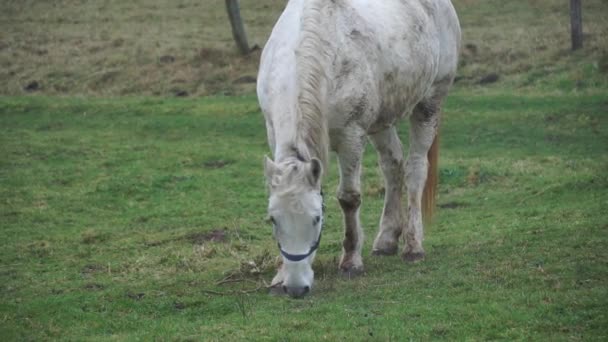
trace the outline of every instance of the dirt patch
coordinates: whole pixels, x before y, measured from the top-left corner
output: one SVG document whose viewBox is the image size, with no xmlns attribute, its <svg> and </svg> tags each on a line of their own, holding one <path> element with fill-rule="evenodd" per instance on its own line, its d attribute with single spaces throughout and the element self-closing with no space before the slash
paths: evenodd
<svg viewBox="0 0 608 342">
<path fill-rule="evenodd" d="M 252 83 L 256 83 L 256 77 L 254 76 L 246 75 L 248 76 L 244 76 L 240 77 L 233 81 L 234 84 L 241 84 Z"/>
<path fill-rule="evenodd" d="M 468 207 L 471 205 L 470 204 L 462 202 L 461 202 L 451 201 L 453 202 L 448 202 L 441 204 L 438 205 L 439 208 L 444 209 L 455 209 Z"/>
<path fill-rule="evenodd" d="M 210 160 L 203 163 L 203 166 L 208 169 L 218 169 L 234 163 L 234 161 L 230 160 L 225 160 L 219 159 L 221 160 Z"/>
<path fill-rule="evenodd" d="M 472 43 L 468 43 L 466 44 L 465 45 L 465 49 L 464 51 L 472 55 L 476 55 L 478 53 L 478 49 L 477 45 L 476 45 Z"/>
<path fill-rule="evenodd" d="M 211 231 L 205 232 L 192 232 L 178 237 L 161 240 L 143 242 L 146 247 L 155 247 L 167 244 L 173 242 L 187 241 L 194 245 L 203 245 L 207 242 L 217 242 L 222 243 L 227 242 L 229 238 L 227 228 L 220 229 L 215 229 Z M 210 250 L 206 252 L 213 252 L 213 250 Z"/>
<path fill-rule="evenodd" d="M 138 293 L 131 292 L 127 292 L 126 296 L 131 299 L 138 301 L 144 298 L 145 297 L 145 293 L 142 292 Z"/>
<path fill-rule="evenodd" d="M 103 285 L 96 283 L 88 283 L 83 286 L 84 289 L 92 291 L 96 291 L 103 290 L 105 287 Z"/>
<path fill-rule="evenodd" d="M 487 84 L 489 84 L 497 82 L 500 78 L 500 76 L 496 73 L 490 73 L 482 77 L 478 82 L 478 84 L 482 85 Z"/>
<path fill-rule="evenodd" d="M 174 62 L 175 62 L 175 57 L 170 55 L 164 55 L 159 58 L 159 62 L 162 64 L 170 64 Z"/>
<path fill-rule="evenodd" d="M 185 97 L 189 96 L 189 95 L 188 91 L 180 89 L 174 89 L 173 92 L 174 96 L 179 97 Z"/>
<path fill-rule="evenodd" d="M 106 266 L 105 266 L 98 264 L 87 264 L 81 268 L 80 273 L 84 275 L 106 272 L 107 270 Z"/>
<path fill-rule="evenodd" d="M 198 245 L 202 244 L 206 242 L 226 242 L 228 239 L 228 231 L 224 228 L 222 229 L 216 229 L 209 232 L 201 233 L 195 232 L 187 234 L 184 238 L 185 239 L 193 244 L 197 244 Z"/>
<path fill-rule="evenodd" d="M 110 238 L 109 234 L 97 232 L 93 230 L 87 230 L 81 234 L 82 242 L 84 244 L 92 244 L 101 243 L 106 241 Z"/>
<path fill-rule="evenodd" d="M 560 143 L 562 139 L 561 136 L 553 134 L 547 134 L 546 136 L 545 134 L 544 140 L 549 143 L 555 144 L 559 144 Z"/>
<path fill-rule="evenodd" d="M 228 52 L 223 50 L 210 48 L 201 48 L 198 53 L 198 57 L 202 61 L 209 63 L 216 66 L 226 66 L 228 62 L 230 55 Z"/>
<path fill-rule="evenodd" d="M 547 114 L 546 116 L 545 114 L 544 121 L 547 123 L 554 123 L 560 120 L 561 118 L 561 116 L 557 114 Z"/>
<path fill-rule="evenodd" d="M 41 89 L 41 85 L 40 82 L 36 81 L 31 81 L 22 89 L 27 92 L 32 92 L 37 91 Z"/>
</svg>

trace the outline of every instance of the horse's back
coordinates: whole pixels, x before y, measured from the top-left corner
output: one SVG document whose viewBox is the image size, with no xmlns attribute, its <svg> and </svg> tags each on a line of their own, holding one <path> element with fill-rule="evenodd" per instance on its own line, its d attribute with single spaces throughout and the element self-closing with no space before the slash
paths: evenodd
<svg viewBox="0 0 608 342">
<path fill-rule="evenodd" d="M 385 66 L 390 67 L 394 64 L 407 65 L 415 61 L 420 63 L 422 59 L 431 58 L 435 64 L 440 64 L 446 68 L 438 68 L 437 76 L 441 78 L 447 74 L 455 71 L 460 39 L 460 27 L 454 8 L 449 0 L 385 0 L 381 1 L 359 0 L 336 0 L 336 13 L 333 18 L 338 27 L 333 38 L 343 43 L 351 43 L 355 46 L 368 48 L 364 53 L 370 57 L 370 62 L 376 62 L 380 67 Z M 365 42 L 366 46 L 359 44 L 362 35 L 370 38 Z"/>
<path fill-rule="evenodd" d="M 335 33 L 336 39 L 340 44 L 333 64 L 330 69 L 330 78 L 334 80 L 330 107 L 333 114 L 332 127 L 337 128 L 345 126 L 350 122 L 356 121 L 368 131 L 376 131 L 391 125 L 405 113 L 411 112 L 412 108 L 433 90 L 433 85 L 439 82 L 451 81 L 455 74 L 460 37 L 459 23 L 451 2 L 442 0 L 420 0 L 416 1 L 396 0 L 375 1 L 355 0 L 343 0 L 338 2 L 335 20 L 338 28 Z"/>
<path fill-rule="evenodd" d="M 369 131 L 391 124 L 404 113 L 409 111 L 432 90 L 433 84 L 442 80 L 452 80 L 455 74 L 460 37 L 459 23 L 450 0 L 291 0 L 274 29 L 263 54 L 258 81 L 258 93 L 264 112 L 280 111 L 284 112 L 290 108 L 283 108 L 287 99 L 293 99 L 298 90 L 296 65 L 302 55 L 324 53 L 331 57 L 321 61 L 326 74 L 327 84 L 325 97 L 329 124 L 330 128 L 338 128 L 353 122 Z M 323 41 L 315 51 L 301 51 L 303 32 L 310 29 L 318 30 Z M 317 23 L 319 27 L 303 27 L 306 8 L 316 4 L 324 6 Z"/>
</svg>

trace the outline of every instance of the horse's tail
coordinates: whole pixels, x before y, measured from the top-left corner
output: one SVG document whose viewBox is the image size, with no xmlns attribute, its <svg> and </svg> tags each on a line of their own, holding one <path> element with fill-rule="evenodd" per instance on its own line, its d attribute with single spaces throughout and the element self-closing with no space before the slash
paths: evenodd
<svg viewBox="0 0 608 342">
<path fill-rule="evenodd" d="M 422 197 L 422 213 L 425 224 L 431 223 L 435 207 L 435 203 L 438 180 L 438 168 L 439 146 L 439 129 L 437 133 L 429 150 L 427 155 L 428 161 L 428 166 L 427 177 Z"/>
</svg>

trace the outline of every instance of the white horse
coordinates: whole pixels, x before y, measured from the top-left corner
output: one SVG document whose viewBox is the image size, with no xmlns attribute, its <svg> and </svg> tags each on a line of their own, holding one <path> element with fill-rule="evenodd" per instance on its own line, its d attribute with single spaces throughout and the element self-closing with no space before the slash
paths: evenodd
<svg viewBox="0 0 608 342">
<path fill-rule="evenodd" d="M 455 76 L 460 45 L 460 27 L 454 8 L 449 0 L 290 0 L 274 28 L 262 54 L 257 87 L 259 102 L 265 117 L 268 140 L 274 159 L 265 158 L 265 171 L 269 192 L 268 212 L 283 260 L 282 265 L 271 284 L 295 298 L 310 292 L 313 280 L 312 262 L 321 238 L 323 215 L 322 175 L 327 166 L 329 149 L 337 153 L 340 171 L 340 181 L 337 196 L 344 214 L 345 235 L 339 268 L 348 275 L 360 274 L 363 270 L 362 255 L 363 236 L 359 216 L 361 201 L 360 179 L 362 154 L 368 136 L 378 152 L 385 181 L 385 200 L 379 231 L 373 244 L 373 255 L 391 255 L 397 253 L 399 236 L 405 235 L 405 245 L 402 256 L 407 262 L 424 259 L 422 207 L 432 209 L 437 177 L 437 142 L 441 103 L 446 96 Z M 399 118 L 409 116 L 410 124 L 409 158 L 404 163 L 402 146 L 396 128 Z M 407 216 L 402 204 L 402 190 L 407 187 L 408 201 Z"/>
</svg>

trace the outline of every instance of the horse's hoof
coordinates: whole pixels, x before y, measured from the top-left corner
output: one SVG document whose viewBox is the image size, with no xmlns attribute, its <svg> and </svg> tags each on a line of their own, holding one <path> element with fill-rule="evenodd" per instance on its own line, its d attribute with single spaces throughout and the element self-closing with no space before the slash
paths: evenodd
<svg viewBox="0 0 608 342">
<path fill-rule="evenodd" d="M 416 263 L 424 260 L 425 257 L 425 253 L 423 252 L 418 252 L 416 253 L 412 252 L 408 252 L 403 254 L 402 255 L 402 259 L 407 262 L 414 263 Z"/>
<path fill-rule="evenodd" d="M 364 273 L 364 268 L 362 265 L 360 266 L 340 267 L 340 275 L 348 279 L 360 276 Z"/>
<path fill-rule="evenodd" d="M 398 248 L 397 246 L 393 246 L 395 247 L 383 248 L 373 249 L 372 251 L 372 255 L 375 256 L 391 256 L 397 254 Z"/>
</svg>

